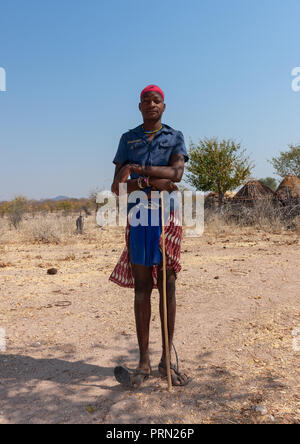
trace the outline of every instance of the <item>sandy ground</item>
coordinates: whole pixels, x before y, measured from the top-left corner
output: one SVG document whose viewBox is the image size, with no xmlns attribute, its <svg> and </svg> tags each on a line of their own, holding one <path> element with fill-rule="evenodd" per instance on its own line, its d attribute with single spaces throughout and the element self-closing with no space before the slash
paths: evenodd
<svg viewBox="0 0 300 444">
<path fill-rule="evenodd" d="M 300 423 L 299 351 L 294 350 L 292 333 L 300 324 L 300 254 L 299 237 L 292 233 L 269 234 L 248 229 L 217 236 L 212 233 L 196 239 L 185 238 L 182 247 L 182 269 L 177 282 L 177 322 L 174 342 L 180 359 L 181 366 L 193 379 L 189 386 L 175 389 L 169 394 L 166 389 L 166 381 L 160 378 L 157 370 L 161 349 L 160 328 L 157 291 L 153 292 L 151 335 L 152 376 L 138 391 L 124 390 L 113 378 L 113 368 L 118 364 L 125 364 L 134 369 L 138 358 L 133 311 L 133 291 L 121 288 L 109 282 L 108 278 L 123 248 L 124 236 L 122 229 L 104 229 L 97 237 L 79 236 L 73 244 L 57 245 L 33 245 L 16 242 L 0 246 L 0 327 L 6 330 L 6 351 L 0 352 L 0 424 L 15 423 L 258 423 Z M 46 275 L 49 267 L 58 267 L 58 274 L 53 276 Z M 264 406 L 266 415 L 255 411 L 257 406 Z"/>
</svg>

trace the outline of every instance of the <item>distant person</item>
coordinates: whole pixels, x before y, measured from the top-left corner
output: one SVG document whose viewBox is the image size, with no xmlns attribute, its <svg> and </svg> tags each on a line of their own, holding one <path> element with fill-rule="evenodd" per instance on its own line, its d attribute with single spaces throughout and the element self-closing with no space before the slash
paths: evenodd
<svg viewBox="0 0 300 444">
<path fill-rule="evenodd" d="M 76 223 L 76 229 L 78 234 L 83 234 L 83 230 L 84 220 L 83 216 L 80 214 L 81 215 L 77 218 Z"/>
<path fill-rule="evenodd" d="M 155 190 L 171 192 L 178 190 L 176 184 L 181 181 L 184 171 L 184 162 L 189 161 L 182 133 L 162 123 L 162 116 L 166 108 L 163 91 L 155 85 L 149 85 L 141 93 L 139 107 L 144 123 L 122 135 L 117 153 L 113 161 L 116 165 L 113 183 L 111 188 L 114 193 L 119 194 L 119 183 L 127 183 L 127 194 L 142 189 L 148 196 L 147 208 L 150 222 L 151 218 L 150 213 L 158 202 L 151 202 L 150 191 Z M 140 353 L 140 359 L 136 371 L 132 372 L 124 366 L 118 366 L 115 370 L 115 376 L 118 382 L 134 387 L 138 387 L 149 377 L 151 370 L 149 351 L 149 332 L 151 313 L 151 295 L 153 288 L 158 288 L 160 296 L 160 311 L 162 334 L 162 356 L 158 367 L 161 375 L 166 377 L 166 357 L 164 339 L 163 310 L 163 285 L 161 236 L 162 226 L 160 217 L 159 226 L 143 225 L 132 226 L 128 223 L 126 233 L 126 247 L 119 261 L 109 279 L 113 282 L 123 287 L 135 288 L 135 300 L 134 305 L 137 336 Z M 180 261 L 180 254 L 182 235 L 182 225 L 175 225 L 176 211 L 171 208 L 169 224 L 165 229 L 166 244 L 168 327 L 170 352 L 172 347 L 175 323 L 176 305 L 175 284 L 177 274 L 181 270 Z M 189 381 L 188 377 L 171 364 L 172 385 L 177 386 L 186 385 Z M 129 219 L 136 204 L 128 204 Z"/>
</svg>

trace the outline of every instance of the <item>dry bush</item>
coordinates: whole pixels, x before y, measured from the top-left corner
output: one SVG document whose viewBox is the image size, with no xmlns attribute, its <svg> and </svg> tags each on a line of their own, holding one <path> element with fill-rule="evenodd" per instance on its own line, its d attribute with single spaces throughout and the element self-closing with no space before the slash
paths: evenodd
<svg viewBox="0 0 300 444">
<path fill-rule="evenodd" d="M 269 232 L 275 232 L 279 233 L 286 228 L 286 222 L 282 214 L 281 208 L 274 205 L 274 202 L 270 199 L 262 199 L 256 201 L 253 206 L 246 206 L 242 204 L 232 204 L 227 207 L 228 217 L 233 219 L 240 227 L 249 226 Z"/>
<path fill-rule="evenodd" d="M 28 243 L 43 243 L 47 244 L 74 243 L 78 242 L 82 240 L 88 243 L 98 242 L 101 238 L 101 230 L 96 223 L 96 219 L 92 216 L 84 219 L 84 228 L 83 235 L 79 236 L 76 232 L 76 220 L 78 217 L 78 213 L 66 215 L 62 212 L 58 213 L 41 213 L 33 215 L 26 214 L 17 229 L 13 228 L 7 217 L 0 218 L 0 244 L 12 244 L 25 242 Z"/>
<path fill-rule="evenodd" d="M 62 242 L 69 241 L 75 233 L 75 219 L 71 216 L 64 216 L 60 214 L 51 214 L 47 215 L 38 215 L 33 218 L 22 223 L 21 230 L 25 241 L 35 243 L 45 243 L 58 244 Z"/>
<path fill-rule="evenodd" d="M 28 209 L 28 202 L 26 197 L 22 196 L 18 196 L 8 204 L 7 215 L 11 225 L 13 225 L 16 230 L 19 226 L 24 216 L 24 215 Z"/>
<path fill-rule="evenodd" d="M 5 233 L 7 228 L 6 220 L 3 216 L 1 219 L 0 217 L 0 242 L 1 240 L 2 239 L 3 239 Z"/>
<path fill-rule="evenodd" d="M 213 234 L 218 235 L 224 234 L 232 232 L 233 229 L 235 225 L 234 221 L 229 221 L 231 220 L 227 217 L 226 213 L 220 212 L 215 209 L 206 209 L 205 212 L 205 232 L 209 232 Z"/>
<path fill-rule="evenodd" d="M 287 207 L 276 205 L 272 199 L 257 200 L 254 205 L 232 202 L 228 203 L 219 211 L 216 209 L 205 209 L 205 222 L 207 231 L 213 231 L 219 234 L 224 233 L 233 228 L 240 228 L 251 227 L 255 229 L 260 229 L 270 233 L 276 233 L 280 234 L 283 230 L 291 229 L 296 231 L 299 230 L 299 212 L 295 206 Z"/>
<path fill-rule="evenodd" d="M 300 216 L 296 216 L 293 220 L 293 227 L 294 229 L 297 234 L 300 234 Z"/>
<path fill-rule="evenodd" d="M 19 238 L 18 229 L 12 228 L 11 224 L 8 218 L 7 217 L 4 217 L 0 218 L 0 244 L 7 244 L 13 242 L 14 242 Z"/>
</svg>

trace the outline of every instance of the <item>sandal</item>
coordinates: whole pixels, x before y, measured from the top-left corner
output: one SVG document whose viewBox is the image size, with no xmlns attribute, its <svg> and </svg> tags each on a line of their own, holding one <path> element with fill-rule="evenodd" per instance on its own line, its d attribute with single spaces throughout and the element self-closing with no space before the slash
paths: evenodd
<svg viewBox="0 0 300 444">
<path fill-rule="evenodd" d="M 192 378 L 191 378 L 186 375 L 179 372 L 179 367 L 176 368 L 174 364 L 170 364 L 170 370 L 174 372 L 176 377 L 180 380 L 180 383 L 179 384 L 175 384 L 174 382 L 173 375 L 171 375 L 172 379 L 172 385 L 175 386 L 185 386 L 189 384 L 191 382 Z M 166 365 L 161 362 L 160 362 L 158 366 L 158 368 L 159 372 L 162 377 L 167 377 L 166 370 Z M 183 380 L 182 379 L 183 375 L 186 376 L 187 379 Z"/>
<path fill-rule="evenodd" d="M 150 372 L 148 373 L 138 369 L 133 371 L 124 366 L 117 366 L 114 370 L 114 375 L 117 381 L 124 386 L 130 388 L 139 388 L 142 384 L 144 382 L 149 378 L 150 374 Z"/>
</svg>

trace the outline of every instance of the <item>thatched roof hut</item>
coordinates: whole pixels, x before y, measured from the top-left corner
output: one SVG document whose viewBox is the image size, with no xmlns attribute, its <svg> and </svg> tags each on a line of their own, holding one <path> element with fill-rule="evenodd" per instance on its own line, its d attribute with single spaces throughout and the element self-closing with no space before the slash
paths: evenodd
<svg viewBox="0 0 300 444">
<path fill-rule="evenodd" d="M 214 208 L 219 206 L 219 197 L 218 193 L 214 192 L 210 192 L 205 198 L 205 208 Z M 224 197 L 224 202 L 225 204 L 230 201 L 234 197 L 235 193 L 233 192 L 225 192 Z"/>
<path fill-rule="evenodd" d="M 212 192 L 205 196 L 205 202 L 204 204 L 205 208 L 214 208 L 218 206 L 218 194 L 214 192 Z"/>
<path fill-rule="evenodd" d="M 281 202 L 286 203 L 297 201 L 300 201 L 300 179 L 296 176 L 290 175 L 285 177 L 285 178 L 281 183 L 276 191 L 276 196 Z"/>
<path fill-rule="evenodd" d="M 258 201 L 265 200 L 273 200 L 276 194 L 267 186 L 263 183 L 257 180 L 250 180 L 242 187 L 234 197 L 233 200 L 234 203 L 247 203 L 251 205 Z"/>
</svg>

